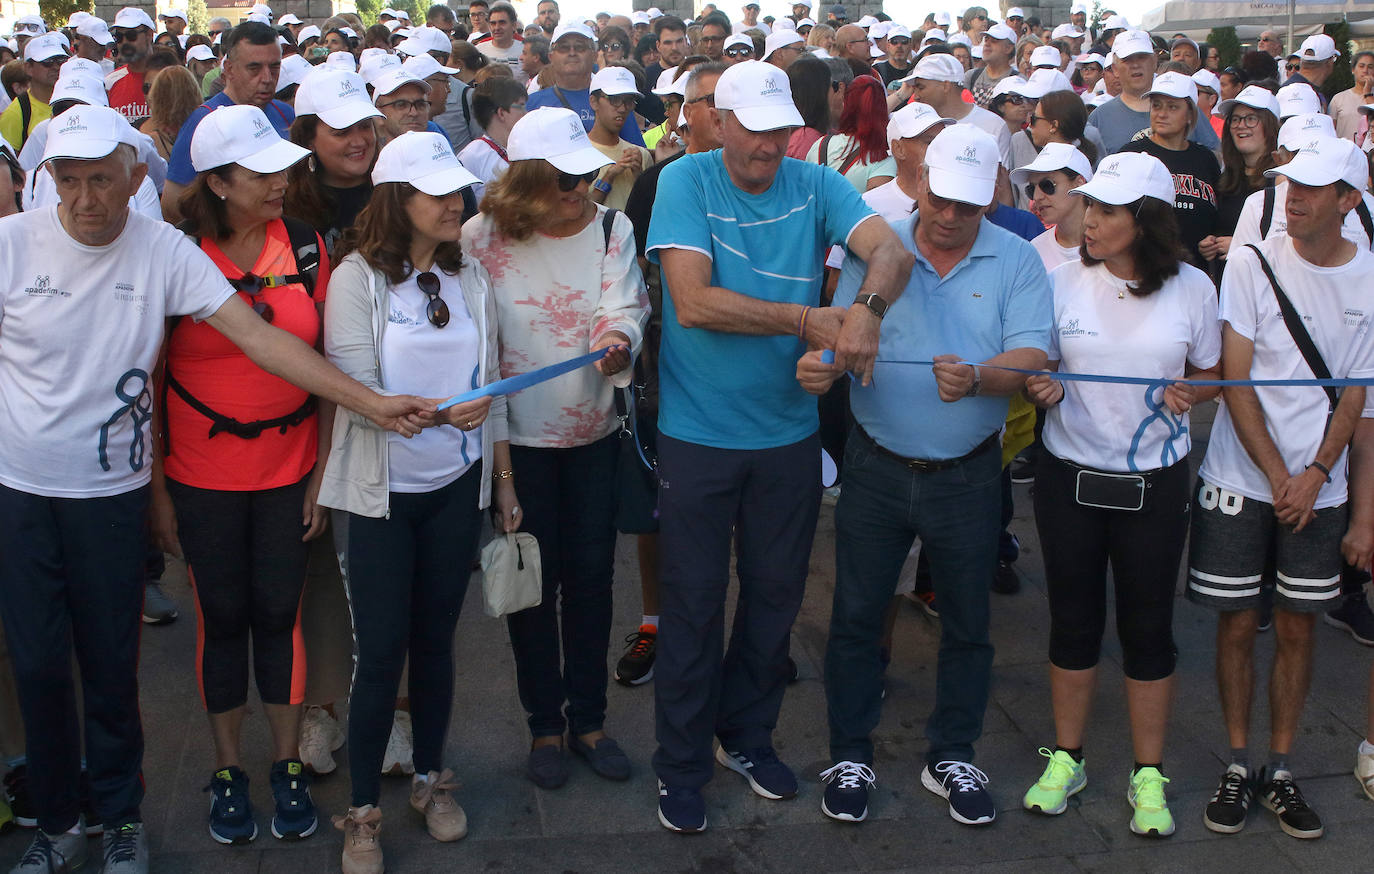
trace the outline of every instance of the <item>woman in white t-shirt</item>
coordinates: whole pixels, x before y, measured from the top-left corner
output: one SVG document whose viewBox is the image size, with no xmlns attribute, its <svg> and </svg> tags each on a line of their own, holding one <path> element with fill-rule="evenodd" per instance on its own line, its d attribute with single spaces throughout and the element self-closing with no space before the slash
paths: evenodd
<svg viewBox="0 0 1374 874">
<path fill-rule="evenodd" d="M 474 91 L 473 112 L 485 135 L 472 141 L 460 151 L 458 156 L 461 163 L 481 181 L 473 190 L 479 204 L 485 192 L 485 187 L 502 174 L 510 164 L 506 149 L 511 128 L 525 113 L 527 93 L 513 80 L 506 77 L 496 76 L 483 81 Z"/>
<path fill-rule="evenodd" d="M 1010 172 L 1012 186 L 1022 191 L 1039 218 L 1047 225 L 1047 229 L 1031 241 L 1048 272 L 1065 263 L 1079 260 L 1086 200 L 1071 195 L 1072 191 L 1092 179 L 1091 165 L 1086 155 L 1072 145 L 1051 142 L 1045 145 L 1034 161 Z"/>
<path fill-rule="evenodd" d="M 619 422 L 612 392 L 630 382 L 630 348 L 639 346 L 648 317 L 648 298 L 637 261 L 631 222 L 621 213 L 608 211 L 590 200 L 590 184 L 611 160 L 593 146 L 575 113 L 564 108 L 541 108 L 527 113 L 512 129 L 507 148 L 512 164 L 487 190 L 481 213 L 463 226 L 463 248 L 490 270 L 500 327 L 502 372 L 509 377 L 597 350 L 612 350 L 596 364 L 524 390 L 508 399 L 513 480 L 526 510 L 520 526 L 539 540 L 543 578 L 543 603 L 508 616 L 520 697 L 532 737 L 526 776 L 540 788 L 555 789 L 568 780 L 564 741 L 600 775 L 613 780 L 629 779 L 629 759 L 604 729 L 615 543 L 614 504 Z"/>
<path fill-rule="evenodd" d="M 499 526 L 513 528 L 520 511 L 511 482 L 504 398 L 483 397 L 449 407 L 412 440 L 396 440 L 341 407 L 337 413 L 318 503 L 332 507 L 353 622 L 355 662 L 348 726 L 351 802 L 337 826 L 344 831 L 343 870 L 380 870 L 380 776 L 393 722 L 393 709 L 407 656 L 415 774 L 410 790 L 410 805 L 424 815 L 428 832 L 438 841 L 454 841 L 466 835 L 466 817 L 451 794 L 457 785 L 441 761 L 453 702 L 453 637 L 480 534 L 482 509 L 495 499 Z M 371 174 L 373 191 L 342 249 L 351 249 L 332 274 L 325 312 L 325 350 L 332 363 L 364 384 L 389 394 L 410 391 L 438 399 L 478 388 L 498 379 L 498 339 L 492 290 L 486 270 L 459 246 L 463 205 L 461 190 L 477 181 L 458 162 L 444 136 L 429 132 L 406 132 L 383 147 Z"/>
<path fill-rule="evenodd" d="M 1128 784 L 1134 834 L 1164 836 L 1175 830 L 1164 794 L 1163 753 L 1177 655 L 1171 629 L 1176 579 L 1187 532 L 1190 492 L 1188 411 L 1218 391 L 1170 381 L 1184 377 L 1217 378 L 1221 347 L 1214 288 L 1208 276 L 1185 263 L 1173 210 L 1174 186 L 1168 170 L 1157 158 L 1139 153 L 1120 153 L 1103 160 L 1093 180 L 1073 191 L 1087 201 L 1081 262 L 1064 264 L 1049 275 L 1055 296 L 1050 365 L 1065 372 L 1154 377 L 1161 381 L 1150 387 L 1029 377 L 1026 395 L 1048 411 L 1043 437 L 1045 450 L 1036 473 L 1035 514 L 1044 557 L 1051 615 L 1049 650 L 1056 739 L 1043 775 L 1024 795 L 1024 808 L 1057 815 L 1086 783 L 1083 749 L 1106 616 L 1106 578 L 1109 565 L 1114 579 L 1116 624 L 1122 648 L 1135 765 Z"/>
</svg>

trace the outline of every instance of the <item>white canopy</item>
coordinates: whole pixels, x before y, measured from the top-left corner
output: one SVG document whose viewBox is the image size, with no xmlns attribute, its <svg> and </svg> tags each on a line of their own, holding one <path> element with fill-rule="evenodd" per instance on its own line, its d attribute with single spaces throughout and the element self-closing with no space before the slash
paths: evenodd
<svg viewBox="0 0 1374 874">
<path fill-rule="evenodd" d="M 1162 6 L 1148 12 L 1142 17 L 1141 28 L 1151 32 L 1181 32 L 1200 31 L 1204 37 L 1207 30 L 1219 26 L 1236 26 L 1241 37 L 1256 36 L 1261 30 L 1271 28 L 1282 31 L 1288 25 L 1289 3 L 1285 0 L 1255 0 L 1249 3 L 1238 0 L 1170 0 Z M 1367 19 L 1374 20 L 1374 0 L 1347 0 L 1340 2 L 1325 0 L 1296 0 L 1293 19 L 1296 34 L 1319 32 L 1321 25 L 1344 18 L 1352 22 Z M 1247 28 L 1254 28 L 1254 34 L 1246 33 Z"/>
</svg>

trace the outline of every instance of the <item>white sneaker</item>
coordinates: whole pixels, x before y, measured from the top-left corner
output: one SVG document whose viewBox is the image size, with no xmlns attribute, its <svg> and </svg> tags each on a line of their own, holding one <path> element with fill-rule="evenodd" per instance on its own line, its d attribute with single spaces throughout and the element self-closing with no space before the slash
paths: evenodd
<svg viewBox="0 0 1374 874">
<path fill-rule="evenodd" d="M 1354 773 L 1361 783 L 1364 792 L 1369 799 L 1374 800 L 1374 753 L 1362 753 L 1357 753 L 1357 760 Z"/>
<path fill-rule="evenodd" d="M 337 767 L 331 752 L 338 750 L 345 743 L 345 736 L 338 720 L 321 706 L 306 706 L 301 723 L 299 744 L 302 763 L 315 774 L 323 775 L 333 772 Z"/>
<path fill-rule="evenodd" d="M 415 773 L 413 758 L 413 736 L 410 712 L 395 710 L 394 720 L 384 757 L 381 773 L 388 776 L 409 776 Z"/>
</svg>

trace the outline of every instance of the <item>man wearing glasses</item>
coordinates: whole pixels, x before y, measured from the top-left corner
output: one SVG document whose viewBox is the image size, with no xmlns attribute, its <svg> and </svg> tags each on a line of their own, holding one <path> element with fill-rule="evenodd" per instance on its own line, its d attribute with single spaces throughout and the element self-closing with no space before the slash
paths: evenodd
<svg viewBox="0 0 1374 874">
<path fill-rule="evenodd" d="M 156 28 L 151 18 L 143 10 L 133 7 L 125 7 L 117 13 L 112 27 L 117 53 L 116 63 L 122 65 L 106 79 L 110 108 L 117 110 L 135 125 L 148 117 L 149 113 L 144 83 L 148 57 Z"/>
<path fill-rule="evenodd" d="M 867 66 L 871 64 L 871 60 L 868 37 L 864 30 L 855 24 L 847 24 L 838 28 L 835 35 L 835 44 L 834 53 L 837 58 L 848 60 L 853 59 Z"/>
<path fill-rule="evenodd" d="M 910 72 L 912 64 L 912 37 L 910 31 L 904 25 L 896 24 L 889 29 L 886 40 L 887 46 L 887 59 L 874 65 L 873 69 L 880 75 L 885 86 L 891 87 L 893 83 L 903 78 Z"/>
<path fill-rule="evenodd" d="M 785 71 L 800 57 L 805 54 L 805 40 L 794 31 L 783 29 L 775 31 L 767 36 L 765 43 L 765 53 L 762 60 L 767 62 Z"/>
<path fill-rule="evenodd" d="M 52 116 L 50 101 L 63 63 L 68 59 L 58 34 L 43 34 L 28 41 L 24 48 L 24 69 L 30 80 L 28 91 L 18 96 L 0 115 L 0 134 L 17 155 L 38 123 Z"/>
<path fill-rule="evenodd" d="M 711 62 L 720 62 L 723 58 L 725 41 L 731 34 L 731 24 L 726 16 L 721 13 L 712 13 L 703 21 L 697 47 Z"/>
<path fill-rule="evenodd" d="M 526 106 L 529 111 L 542 107 L 563 107 L 577 113 L 585 128 L 590 132 L 597 118 L 590 101 L 590 85 L 596 57 L 595 39 L 588 27 L 579 21 L 562 22 L 555 31 L 550 50 L 550 64 L 553 70 L 554 85 L 534 92 L 529 96 Z M 627 115 L 619 136 L 634 145 L 643 146 L 643 138 L 632 112 Z"/>
<path fill-rule="evenodd" d="M 16 22 L 13 29 L 13 36 L 16 43 L 16 50 L 19 56 L 22 57 L 28 41 L 47 32 L 46 25 L 41 17 L 36 15 L 30 15 L 19 18 Z"/>
<path fill-rule="evenodd" d="M 1260 36 L 1256 47 L 1258 51 L 1265 52 L 1275 59 L 1281 58 L 1283 54 L 1283 46 L 1281 41 L 1276 32 L 1271 30 L 1265 30 Z"/>
</svg>

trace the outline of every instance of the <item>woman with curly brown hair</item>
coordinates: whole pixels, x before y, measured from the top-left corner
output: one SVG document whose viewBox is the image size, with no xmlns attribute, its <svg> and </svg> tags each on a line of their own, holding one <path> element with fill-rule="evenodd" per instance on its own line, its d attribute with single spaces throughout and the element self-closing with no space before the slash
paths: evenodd
<svg viewBox="0 0 1374 874">
<path fill-rule="evenodd" d="M 152 138 L 159 154 L 165 159 L 169 159 L 178 133 L 189 117 L 202 102 L 201 89 L 193 73 L 187 68 L 178 66 L 162 69 L 153 80 L 148 93 L 149 116 L 138 128 Z"/>
</svg>

